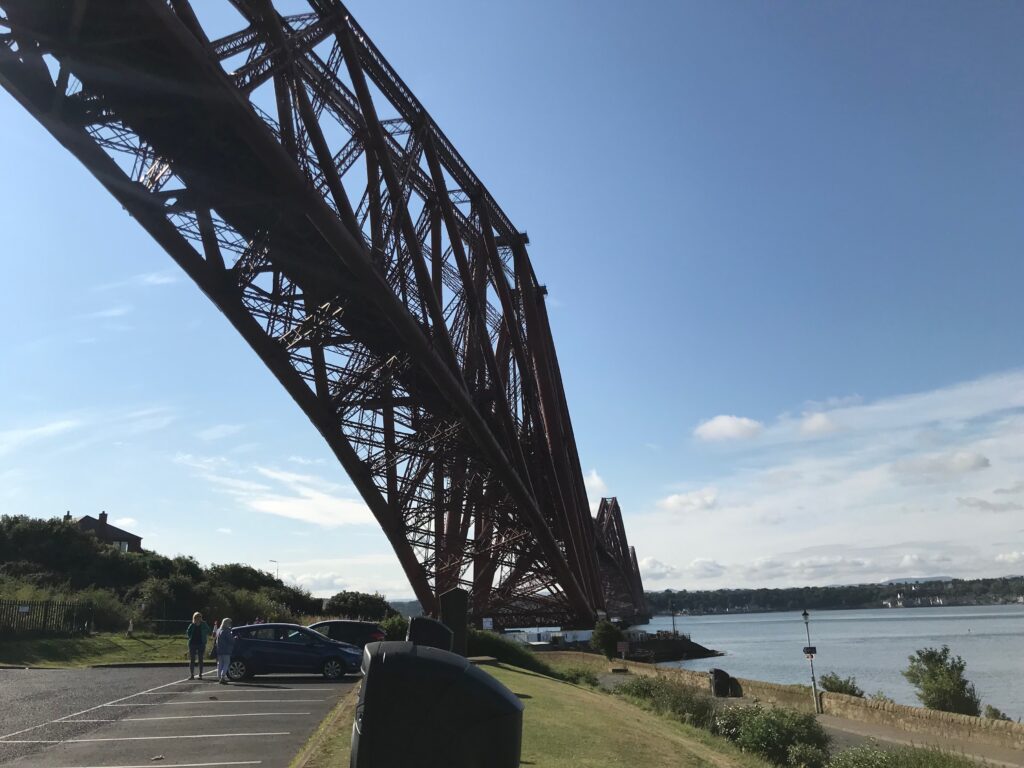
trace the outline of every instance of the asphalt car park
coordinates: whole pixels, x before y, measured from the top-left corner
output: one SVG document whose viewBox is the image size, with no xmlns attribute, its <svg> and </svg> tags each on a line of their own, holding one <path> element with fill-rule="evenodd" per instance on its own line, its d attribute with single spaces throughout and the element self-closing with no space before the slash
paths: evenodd
<svg viewBox="0 0 1024 768">
<path fill-rule="evenodd" d="M 285 768 L 320 722 L 359 678 L 349 676 L 333 682 L 314 675 L 265 676 L 225 686 L 217 684 L 214 674 L 190 680 L 185 669 L 62 670 L 0 670 L 0 764 L 26 768 L 130 768 L 155 765 L 164 768 L 250 766 Z"/>
</svg>

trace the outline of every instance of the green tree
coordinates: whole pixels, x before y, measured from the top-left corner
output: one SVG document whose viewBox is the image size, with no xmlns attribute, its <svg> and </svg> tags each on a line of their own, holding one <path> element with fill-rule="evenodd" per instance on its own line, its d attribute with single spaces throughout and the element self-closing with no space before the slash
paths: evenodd
<svg viewBox="0 0 1024 768">
<path fill-rule="evenodd" d="M 623 640 L 624 636 L 621 630 L 609 621 L 603 620 L 597 623 L 593 631 L 590 643 L 591 647 L 602 652 L 608 659 L 612 659 L 616 655 L 617 647 L 617 643 Z"/>
<path fill-rule="evenodd" d="M 909 657 L 909 667 L 901 673 L 917 690 L 917 696 L 925 707 L 931 709 L 975 716 L 980 716 L 980 698 L 976 693 L 974 685 L 964 677 L 966 662 L 959 656 L 952 656 L 948 646 L 943 645 L 941 649 L 928 648 L 920 649 L 914 655 Z"/>
<path fill-rule="evenodd" d="M 380 621 L 396 613 L 381 594 L 372 594 L 350 591 L 344 591 L 334 595 L 325 602 L 324 609 L 328 615 L 335 615 L 344 618 Z"/>
<path fill-rule="evenodd" d="M 819 681 L 821 686 L 825 691 L 830 692 L 839 693 L 862 698 L 865 692 L 857 685 L 855 677 L 851 676 L 842 679 L 837 673 L 827 673 L 822 675 Z"/>
</svg>

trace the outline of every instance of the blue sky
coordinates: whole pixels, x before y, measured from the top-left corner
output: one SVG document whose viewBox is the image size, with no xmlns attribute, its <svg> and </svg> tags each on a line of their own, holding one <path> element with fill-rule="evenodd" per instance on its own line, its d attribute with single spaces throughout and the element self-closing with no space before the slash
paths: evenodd
<svg viewBox="0 0 1024 768">
<path fill-rule="evenodd" d="M 352 1 L 351 10 L 530 241 L 535 270 L 549 287 L 552 322 L 590 496 L 618 495 L 650 588 L 843 583 L 907 575 L 1024 573 L 1024 301 L 1024 155 L 1023 6 L 1007 3 L 638 3 L 373 3 Z M 109 512 L 161 553 L 191 553 L 203 562 L 248 561 L 325 594 L 344 588 L 378 589 L 396 598 L 411 594 L 388 546 L 319 436 L 221 316 L 85 171 L 6 95 L 0 92 L 0 137 L 6 150 L 0 187 L 6 320 L 0 327 L 0 510 L 40 516 Z M 231 13 L 207 11 L 212 21 L 231 28 Z"/>
</svg>

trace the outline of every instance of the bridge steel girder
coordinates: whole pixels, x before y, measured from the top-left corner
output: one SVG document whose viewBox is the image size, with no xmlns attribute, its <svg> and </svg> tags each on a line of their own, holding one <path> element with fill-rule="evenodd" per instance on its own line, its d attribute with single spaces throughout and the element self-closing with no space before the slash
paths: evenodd
<svg viewBox="0 0 1024 768">
<path fill-rule="evenodd" d="M 282 17 L 268 0 L 230 0 L 247 24 L 239 32 L 213 39 L 204 31 L 199 7 L 184 0 L 0 0 L 0 84 L 91 172 L 223 312 L 320 432 L 381 526 L 424 609 L 437 613 L 436 595 L 458 585 L 470 591 L 472 613 L 503 627 L 527 622 L 587 625 L 606 608 L 599 553 L 544 301 L 522 236 L 340 1 L 309 0 L 309 13 Z"/>
<path fill-rule="evenodd" d="M 645 624 L 650 617 L 634 548 L 628 544 L 620 507 L 616 497 L 601 498 L 594 524 L 597 543 L 597 553 L 608 615 L 629 624 Z"/>
</svg>

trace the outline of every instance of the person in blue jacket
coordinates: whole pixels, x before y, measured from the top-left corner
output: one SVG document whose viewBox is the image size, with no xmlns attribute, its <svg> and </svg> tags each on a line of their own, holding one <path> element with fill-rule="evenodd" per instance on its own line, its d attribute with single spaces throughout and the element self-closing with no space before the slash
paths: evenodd
<svg viewBox="0 0 1024 768">
<path fill-rule="evenodd" d="M 225 618 L 222 621 L 215 640 L 215 649 L 217 660 L 217 665 L 218 679 L 220 684 L 228 684 L 228 672 L 234 645 L 234 637 L 231 630 L 232 626 L 232 622 L 230 618 Z"/>
<path fill-rule="evenodd" d="M 202 679 L 204 666 L 204 659 L 206 642 L 210 632 L 210 627 L 203 619 L 201 614 L 197 611 L 193 615 L 192 621 L 188 626 L 186 633 L 188 640 L 190 671 L 190 679 L 195 679 L 195 663 L 198 658 L 199 670 L 199 678 Z"/>
</svg>

